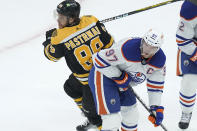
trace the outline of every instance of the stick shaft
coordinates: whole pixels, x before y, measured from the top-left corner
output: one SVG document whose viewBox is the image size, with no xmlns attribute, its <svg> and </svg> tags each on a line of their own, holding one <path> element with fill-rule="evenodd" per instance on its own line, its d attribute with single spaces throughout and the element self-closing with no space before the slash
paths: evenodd
<svg viewBox="0 0 197 131">
<path fill-rule="evenodd" d="M 101 23 L 105 23 L 110 21 L 119 19 L 130 15 L 137 14 L 137 13 L 145 11 L 151 9 L 159 7 L 165 5 L 179 1 L 183 1 L 181 0 L 169 0 L 164 2 L 163 2 L 150 6 L 146 7 L 133 11 L 129 12 L 119 15 L 105 19 L 100 21 Z"/>
</svg>

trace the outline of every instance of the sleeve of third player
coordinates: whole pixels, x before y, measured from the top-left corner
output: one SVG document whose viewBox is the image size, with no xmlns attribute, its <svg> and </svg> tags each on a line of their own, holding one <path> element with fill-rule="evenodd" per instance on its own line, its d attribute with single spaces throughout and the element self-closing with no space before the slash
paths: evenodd
<svg viewBox="0 0 197 131">
<path fill-rule="evenodd" d="M 121 63 L 121 64 L 124 63 L 123 58 L 122 60 L 121 47 L 118 43 L 116 43 L 110 48 L 101 50 L 100 52 L 94 54 L 93 57 L 93 61 L 95 68 L 106 76 L 110 78 L 114 77 L 118 77 L 122 74 L 122 70 L 121 72 L 120 70 L 117 66 Z"/>
<path fill-rule="evenodd" d="M 197 24 L 197 6 L 187 1 L 185 1 L 182 6 L 180 13 L 180 19 L 176 34 L 176 40 L 177 44 L 181 50 L 182 51 L 188 55 L 192 55 L 194 52 L 196 48 L 196 44 L 194 39 L 195 33 L 195 28 Z"/>
<path fill-rule="evenodd" d="M 164 87 L 166 67 L 165 66 L 161 68 L 154 72 L 147 80 L 147 87 L 149 99 L 149 105 L 152 106 L 150 105 L 155 105 L 160 106 L 161 104 L 161 99 Z"/>
</svg>

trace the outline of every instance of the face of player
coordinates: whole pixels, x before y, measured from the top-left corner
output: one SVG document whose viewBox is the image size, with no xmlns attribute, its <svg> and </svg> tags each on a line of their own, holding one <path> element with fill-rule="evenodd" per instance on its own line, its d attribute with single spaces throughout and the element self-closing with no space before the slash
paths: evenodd
<svg viewBox="0 0 197 131">
<path fill-rule="evenodd" d="M 57 20 L 59 29 L 61 29 L 65 27 L 68 23 L 68 19 L 67 16 L 65 16 L 61 14 L 57 14 Z"/>
<path fill-rule="evenodd" d="M 156 47 L 149 45 L 143 40 L 142 39 L 141 51 L 141 55 L 145 58 L 149 58 L 153 56 L 158 50 L 158 47 Z"/>
</svg>

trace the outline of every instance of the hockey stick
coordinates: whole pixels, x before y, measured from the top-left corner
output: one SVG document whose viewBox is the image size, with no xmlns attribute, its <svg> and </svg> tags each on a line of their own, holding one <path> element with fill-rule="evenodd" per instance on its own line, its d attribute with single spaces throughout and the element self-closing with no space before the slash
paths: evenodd
<svg viewBox="0 0 197 131">
<path fill-rule="evenodd" d="M 151 9 L 165 5 L 179 1 L 184 1 L 182 0 L 170 0 L 163 2 L 150 6 L 146 7 L 133 11 L 119 15 L 109 18 L 99 21 L 102 23 L 105 23 L 110 21 L 118 19 L 131 15 L 141 12 Z"/>
<path fill-rule="evenodd" d="M 148 107 L 145 103 L 144 101 L 143 103 L 143 101 L 132 88 L 130 85 L 129 87 L 134 94 L 138 100 L 149 113 L 155 115 Z M 166 127 L 161 123 L 161 125 L 160 125 L 163 129 L 164 131 L 168 131 Z"/>
</svg>

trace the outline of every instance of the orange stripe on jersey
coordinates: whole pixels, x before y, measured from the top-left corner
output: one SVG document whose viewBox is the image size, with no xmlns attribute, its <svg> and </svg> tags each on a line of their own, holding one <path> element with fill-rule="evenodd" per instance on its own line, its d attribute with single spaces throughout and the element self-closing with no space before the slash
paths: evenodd
<svg viewBox="0 0 197 131">
<path fill-rule="evenodd" d="M 177 71 L 176 72 L 177 76 L 180 76 L 181 75 L 179 66 L 180 62 L 179 58 L 180 56 L 180 50 L 178 50 L 177 57 Z"/>
<path fill-rule="evenodd" d="M 107 114 L 107 112 L 105 108 L 102 96 L 102 91 L 101 87 L 102 89 L 101 84 L 101 73 L 97 71 L 96 74 L 96 78 L 97 92 L 96 90 L 97 93 L 99 105 L 99 114 Z"/>
<path fill-rule="evenodd" d="M 102 67 L 103 67 L 105 66 L 101 63 L 95 58 L 95 61 Z"/>
<path fill-rule="evenodd" d="M 164 110 L 162 109 L 157 109 L 157 112 L 159 112 L 163 113 Z"/>
<path fill-rule="evenodd" d="M 147 64 L 153 67 L 159 69 L 163 67 L 159 67 L 149 64 L 149 63 Z"/>
<path fill-rule="evenodd" d="M 122 128 L 121 129 L 121 130 L 122 131 L 127 131 Z"/>
<path fill-rule="evenodd" d="M 190 19 L 187 19 L 181 16 L 180 17 L 187 21 L 190 21 L 196 18 L 197 18 L 197 16 L 194 17 Z"/>
<path fill-rule="evenodd" d="M 126 82 L 128 79 L 128 75 L 127 72 L 122 80 L 113 80 L 118 84 L 122 84 L 126 83 Z"/>
<path fill-rule="evenodd" d="M 190 101 L 185 100 L 180 97 L 181 101 L 185 102 L 186 103 L 191 103 L 195 101 L 195 99 Z"/>
<path fill-rule="evenodd" d="M 163 86 L 156 86 L 148 84 L 147 85 L 147 86 L 152 88 L 163 89 L 165 87 Z"/>
<path fill-rule="evenodd" d="M 197 52 L 193 55 L 194 56 L 189 59 L 192 60 L 194 63 L 197 59 Z"/>
<path fill-rule="evenodd" d="M 184 41 L 176 40 L 177 43 L 182 43 L 186 41 Z"/>
</svg>

